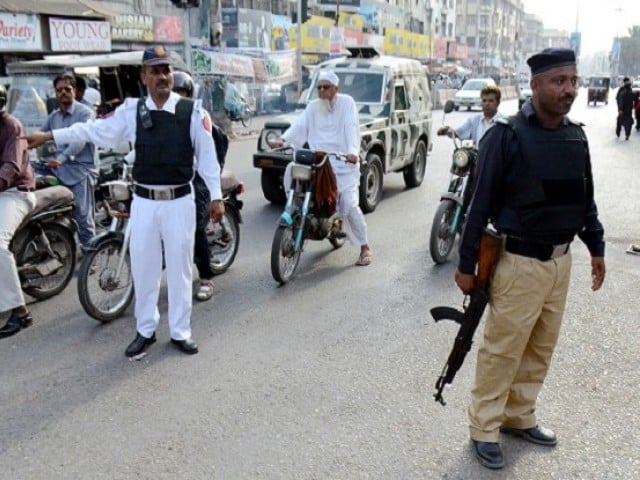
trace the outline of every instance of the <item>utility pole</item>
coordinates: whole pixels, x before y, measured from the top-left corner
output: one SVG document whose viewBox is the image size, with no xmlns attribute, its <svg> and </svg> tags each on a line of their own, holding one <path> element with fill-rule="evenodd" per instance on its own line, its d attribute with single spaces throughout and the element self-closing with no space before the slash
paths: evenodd
<svg viewBox="0 0 640 480">
<path fill-rule="evenodd" d="M 298 80 L 297 87 L 298 99 L 302 91 L 302 35 L 301 31 L 302 27 L 302 0 L 297 0 L 297 20 L 296 57 Z"/>
</svg>

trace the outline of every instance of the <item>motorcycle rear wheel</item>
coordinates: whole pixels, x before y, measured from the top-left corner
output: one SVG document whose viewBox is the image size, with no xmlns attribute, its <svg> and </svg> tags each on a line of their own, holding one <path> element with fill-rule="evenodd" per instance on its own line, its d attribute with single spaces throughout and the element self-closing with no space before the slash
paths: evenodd
<svg viewBox="0 0 640 480">
<path fill-rule="evenodd" d="M 430 253 L 433 260 L 436 264 L 442 264 L 446 263 L 455 243 L 456 233 L 456 229 L 451 230 L 450 226 L 458 205 L 455 201 L 445 199 L 441 201 L 436 210 L 432 224 L 430 236 L 429 247 Z"/>
<path fill-rule="evenodd" d="M 216 275 L 224 273 L 233 263 L 239 247 L 240 239 L 240 231 L 239 224 L 234 212 L 227 208 L 220 224 L 214 224 L 210 221 L 206 227 L 207 237 L 207 241 L 209 246 L 210 262 L 210 269 Z"/>
<path fill-rule="evenodd" d="M 271 270 L 273 278 L 282 285 L 289 281 L 294 274 L 300 259 L 301 251 L 294 251 L 295 240 L 293 227 L 289 226 L 279 225 L 274 234 L 271 252 Z"/>
<path fill-rule="evenodd" d="M 123 242 L 117 238 L 111 238 L 100 244 L 95 250 L 87 253 L 82 260 L 78 273 L 78 291 L 80 303 L 87 314 L 96 320 L 105 323 L 121 317 L 132 302 L 134 293 L 129 254 L 127 252 L 121 273 L 120 278 L 114 278 L 120 257 Z"/>
<path fill-rule="evenodd" d="M 21 275 L 21 282 L 23 291 L 38 300 L 44 300 L 52 297 L 63 291 L 70 281 L 75 271 L 76 259 L 76 244 L 72 234 L 66 227 L 52 223 L 42 225 L 43 232 L 46 236 L 55 255 L 55 259 L 63 264 L 58 270 L 49 275 L 44 276 L 26 274 L 27 278 Z M 16 250 L 16 263 L 19 269 L 29 264 L 37 264 L 52 259 L 41 244 L 38 236 L 28 235 Z"/>
</svg>

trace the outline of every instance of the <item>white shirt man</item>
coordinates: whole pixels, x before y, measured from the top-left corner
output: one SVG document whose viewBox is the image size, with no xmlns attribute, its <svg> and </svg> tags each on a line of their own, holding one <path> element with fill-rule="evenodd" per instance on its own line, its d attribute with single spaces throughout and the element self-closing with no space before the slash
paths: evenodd
<svg viewBox="0 0 640 480">
<path fill-rule="evenodd" d="M 373 258 L 368 244 L 366 223 L 359 205 L 359 193 L 360 171 L 359 167 L 360 133 L 358 114 L 354 99 L 348 95 L 338 93 L 339 79 L 334 72 L 327 70 L 319 74 L 316 86 L 319 98 L 309 103 L 305 110 L 282 136 L 282 140 L 299 148 L 308 143 L 310 149 L 347 154 L 347 162 L 331 158 L 331 164 L 336 176 L 338 192 L 338 210 L 343 217 L 344 230 L 350 242 L 355 245 L 360 246 L 361 250 L 357 265 L 368 266 Z M 289 188 L 289 175 L 285 172 L 285 189 Z"/>
</svg>

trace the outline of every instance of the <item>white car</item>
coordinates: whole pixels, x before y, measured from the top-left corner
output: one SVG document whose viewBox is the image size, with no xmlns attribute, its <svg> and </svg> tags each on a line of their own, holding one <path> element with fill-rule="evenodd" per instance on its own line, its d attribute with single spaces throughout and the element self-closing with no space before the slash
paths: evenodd
<svg viewBox="0 0 640 480">
<path fill-rule="evenodd" d="M 525 83 L 521 83 L 519 86 L 519 92 L 518 109 L 520 110 L 525 102 L 530 99 L 531 99 L 532 95 L 532 91 L 529 83 Z"/>
<path fill-rule="evenodd" d="M 461 107 L 467 107 L 467 110 L 471 110 L 472 107 L 477 107 L 481 108 L 482 105 L 480 92 L 485 87 L 489 85 L 496 85 L 493 79 L 489 78 L 473 78 L 467 80 L 461 89 L 457 91 L 453 99 L 456 111 Z"/>
</svg>

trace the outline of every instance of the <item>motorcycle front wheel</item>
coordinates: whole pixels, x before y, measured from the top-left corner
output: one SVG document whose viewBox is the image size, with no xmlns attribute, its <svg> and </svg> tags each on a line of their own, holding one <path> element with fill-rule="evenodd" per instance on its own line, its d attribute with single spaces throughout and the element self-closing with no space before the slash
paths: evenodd
<svg viewBox="0 0 640 480">
<path fill-rule="evenodd" d="M 78 291 L 80 303 L 87 314 L 98 321 L 105 323 L 121 317 L 132 301 L 134 292 L 131 270 L 130 258 L 127 251 L 119 276 L 117 270 L 123 245 L 120 238 L 111 238 L 102 243 L 94 250 L 87 253 L 82 260 L 78 273 Z"/>
<path fill-rule="evenodd" d="M 16 250 L 16 262 L 18 269 L 21 273 L 21 282 L 23 291 L 38 300 L 44 300 L 54 296 L 63 291 L 70 281 L 74 273 L 76 262 L 76 244 L 72 234 L 66 227 L 52 223 L 42 225 L 42 230 L 48 241 L 54 256 L 50 255 L 39 236 L 29 235 Z M 42 275 L 41 270 L 48 270 L 47 274 Z"/>
<path fill-rule="evenodd" d="M 215 275 L 224 273 L 232 264 L 238 251 L 240 239 L 240 230 L 238 220 L 233 212 L 227 207 L 220 223 L 209 222 L 206 228 L 207 240 L 209 246 L 210 262 L 210 268 Z"/>
<path fill-rule="evenodd" d="M 442 264 L 446 263 L 449 255 L 452 251 L 456 236 L 456 229 L 451 229 L 451 223 L 458 207 L 457 202 L 450 200 L 442 200 L 438 206 L 434 217 L 431 229 L 429 246 L 431 257 L 436 264 Z"/>
<path fill-rule="evenodd" d="M 274 235 L 271 252 L 271 270 L 273 278 L 282 285 L 286 283 L 294 274 L 299 262 L 301 251 L 295 251 L 295 244 L 294 229 L 290 226 L 279 225 L 276 230 Z"/>
<path fill-rule="evenodd" d="M 242 114 L 241 118 L 241 122 L 243 126 L 247 128 L 250 127 L 252 119 L 252 113 L 248 110 L 247 110 Z"/>
</svg>

